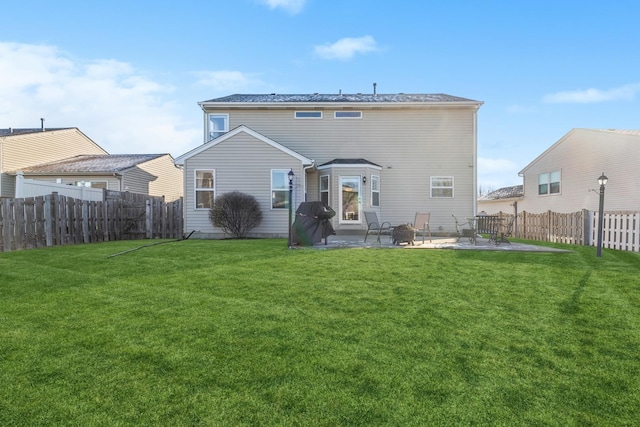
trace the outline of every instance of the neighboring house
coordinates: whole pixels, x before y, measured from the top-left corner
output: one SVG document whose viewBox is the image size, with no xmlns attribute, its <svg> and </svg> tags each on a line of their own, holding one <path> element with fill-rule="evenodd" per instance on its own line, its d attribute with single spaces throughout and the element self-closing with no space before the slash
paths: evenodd
<svg viewBox="0 0 640 427">
<path fill-rule="evenodd" d="M 19 171 L 27 178 L 42 181 L 46 181 L 77 186 L 84 186 L 94 188 L 102 188 L 118 191 L 126 191 L 157 196 L 164 196 L 166 201 L 172 201 L 182 197 L 182 171 L 175 166 L 173 158 L 168 154 L 115 154 L 113 155 L 80 155 L 61 160 L 23 168 Z"/>
<path fill-rule="evenodd" d="M 292 210 L 303 201 L 323 201 L 337 212 L 331 223 L 337 233 L 363 233 L 367 227 L 363 211 L 375 211 L 381 221 L 388 221 L 395 225 L 412 222 L 417 211 L 431 211 L 430 229 L 443 234 L 455 232 L 452 214 L 467 218 L 475 213 L 476 183 L 477 111 L 483 102 L 441 94 L 340 94 L 331 95 L 232 95 L 199 103 L 204 113 L 204 144 L 176 158 L 176 164 L 184 167 L 185 231 L 197 230 L 199 237 L 220 238 L 224 234 L 209 221 L 209 211 L 216 196 L 235 190 L 254 195 L 262 207 L 264 219 L 251 235 L 257 237 L 286 236 L 288 231 L 289 170 L 294 172 Z"/>
<path fill-rule="evenodd" d="M 183 175 L 181 170 L 175 166 L 173 159 L 169 154 L 127 154 L 111 155 L 76 128 L 62 128 L 60 129 L 0 129 L 0 197 L 15 197 L 16 174 L 21 171 L 24 178 L 52 182 L 121 191 L 128 191 L 165 197 L 168 202 L 183 196 Z"/>
<path fill-rule="evenodd" d="M 517 186 L 504 187 L 489 193 L 478 198 L 477 204 L 478 208 L 478 212 L 483 212 L 489 214 L 493 214 L 502 212 L 515 215 L 520 208 L 519 203 L 524 198 L 523 185 L 515 185 Z"/>
<path fill-rule="evenodd" d="M 599 207 L 599 186 L 597 181 L 603 172 L 609 178 L 605 189 L 604 210 L 609 211 L 640 211 L 640 130 L 615 130 L 573 129 L 534 160 L 519 173 L 523 177 L 524 189 L 524 197 L 518 204 L 518 210 L 536 213 L 551 211 L 565 213 L 578 211 L 582 209 L 597 211 Z"/>
<path fill-rule="evenodd" d="M 26 167 L 71 157 L 80 154 L 107 155 L 107 152 L 76 128 L 36 129 L 0 129 L 0 197 L 14 197 L 15 191 L 15 171 Z"/>
</svg>

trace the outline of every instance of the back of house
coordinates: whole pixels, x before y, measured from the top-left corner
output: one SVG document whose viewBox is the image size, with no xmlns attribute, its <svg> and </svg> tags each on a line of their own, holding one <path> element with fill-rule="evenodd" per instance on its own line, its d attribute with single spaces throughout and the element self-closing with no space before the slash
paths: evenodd
<svg viewBox="0 0 640 427">
<path fill-rule="evenodd" d="M 367 227 L 363 211 L 375 211 L 379 219 L 396 225 L 410 223 L 419 211 L 431 212 L 431 231 L 447 235 L 456 229 L 451 214 L 464 218 L 475 214 L 476 189 L 477 111 L 483 102 L 442 94 L 338 94 L 279 95 L 232 95 L 200 102 L 204 117 L 204 143 L 175 159 L 183 167 L 185 176 L 185 232 L 196 230 L 201 237 L 223 238 L 222 232 L 211 224 L 208 213 L 216 196 L 232 191 L 240 191 L 253 195 L 260 203 L 264 216 L 262 224 L 254 230 L 253 235 L 265 237 L 286 236 L 288 228 L 289 189 L 289 172 L 293 173 L 291 197 L 293 211 L 302 201 L 322 201 L 336 211 L 332 224 L 337 233 L 364 233 Z"/>
</svg>

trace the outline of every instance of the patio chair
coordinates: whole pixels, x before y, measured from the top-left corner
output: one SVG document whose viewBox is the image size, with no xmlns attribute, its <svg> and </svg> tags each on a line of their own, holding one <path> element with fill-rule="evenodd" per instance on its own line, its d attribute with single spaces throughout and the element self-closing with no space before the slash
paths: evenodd
<svg viewBox="0 0 640 427">
<path fill-rule="evenodd" d="M 457 242 L 463 237 L 469 238 L 469 241 L 474 244 L 476 243 L 476 231 L 475 224 L 470 221 L 464 223 L 460 223 L 456 216 L 452 214 L 455 222 L 456 231 L 458 235 L 456 242 Z M 463 228 L 466 226 L 468 228 Z"/>
<path fill-rule="evenodd" d="M 377 232 L 377 241 L 380 242 L 380 236 L 382 232 L 390 233 L 393 228 L 390 222 L 383 222 L 381 223 L 378 219 L 376 212 L 370 211 L 366 211 L 364 212 L 367 225 L 367 230 L 364 241 L 366 242 L 369 232 Z"/>
<path fill-rule="evenodd" d="M 415 218 L 414 224 L 414 228 L 422 231 L 422 235 L 423 239 L 422 243 L 425 244 L 425 234 L 428 233 L 429 237 L 429 241 L 432 242 L 432 238 L 429 226 L 430 212 L 417 212 Z"/>
</svg>

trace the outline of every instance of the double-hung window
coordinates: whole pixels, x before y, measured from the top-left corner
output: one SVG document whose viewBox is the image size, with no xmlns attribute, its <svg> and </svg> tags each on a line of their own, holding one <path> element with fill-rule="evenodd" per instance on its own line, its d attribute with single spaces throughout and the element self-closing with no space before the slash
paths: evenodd
<svg viewBox="0 0 640 427">
<path fill-rule="evenodd" d="M 380 205 L 380 180 L 379 176 L 375 175 L 371 175 L 371 206 L 374 207 L 379 207 Z"/>
<path fill-rule="evenodd" d="M 430 190 L 431 198 L 454 198 L 454 178 L 449 176 L 431 176 Z"/>
<path fill-rule="evenodd" d="M 212 209 L 215 197 L 215 183 L 214 179 L 215 175 L 215 170 L 195 170 L 195 209 Z"/>
<path fill-rule="evenodd" d="M 216 138 L 225 133 L 229 130 L 229 114 L 209 114 L 208 119 L 208 141 Z"/>
<path fill-rule="evenodd" d="M 320 199 L 322 203 L 326 206 L 329 206 L 329 176 L 327 175 L 323 175 L 325 176 L 320 176 Z"/>
<path fill-rule="evenodd" d="M 288 209 L 288 193 L 289 189 L 288 176 L 289 170 L 271 170 L 271 191 L 272 209 Z"/>
<path fill-rule="evenodd" d="M 539 174 L 538 178 L 538 195 L 559 194 L 561 185 L 560 187 L 561 176 L 560 171 L 556 171 L 552 172 Z"/>
</svg>

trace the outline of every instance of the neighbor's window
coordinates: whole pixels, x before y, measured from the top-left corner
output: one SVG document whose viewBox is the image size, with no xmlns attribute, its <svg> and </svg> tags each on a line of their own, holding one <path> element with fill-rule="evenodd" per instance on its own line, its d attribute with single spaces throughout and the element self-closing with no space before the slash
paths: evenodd
<svg viewBox="0 0 640 427">
<path fill-rule="evenodd" d="M 454 198 L 454 181 L 453 177 L 443 177 L 437 176 L 435 177 L 431 177 L 430 193 L 432 198 Z"/>
<path fill-rule="evenodd" d="M 371 175 L 371 206 L 374 207 L 379 207 L 380 205 L 380 180 L 379 176 L 373 175 Z"/>
<path fill-rule="evenodd" d="M 327 206 L 329 206 L 329 175 L 325 175 L 320 177 L 320 199 L 323 204 Z"/>
<path fill-rule="evenodd" d="M 288 195 L 289 187 L 288 176 L 289 170 L 271 170 L 271 189 L 272 209 L 288 209 Z"/>
<path fill-rule="evenodd" d="M 560 171 L 553 171 L 555 172 L 544 173 L 539 175 L 539 179 L 538 188 L 539 195 L 556 194 L 560 194 Z"/>
<path fill-rule="evenodd" d="M 208 141 L 218 137 L 224 133 L 228 132 L 229 122 L 229 114 L 209 114 L 208 127 Z"/>
<path fill-rule="evenodd" d="M 337 119 L 358 119 L 362 118 L 362 112 L 360 111 L 338 111 L 334 112 L 334 118 Z"/>
<path fill-rule="evenodd" d="M 195 170 L 195 209 L 209 209 L 213 207 L 213 203 L 215 196 L 215 188 L 214 183 L 215 170 Z"/>
<path fill-rule="evenodd" d="M 296 111 L 294 117 L 297 119 L 321 119 L 322 117 L 322 112 L 320 111 Z"/>
</svg>

